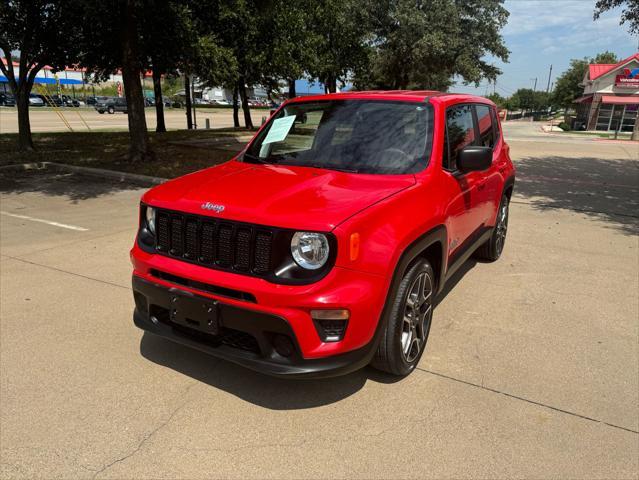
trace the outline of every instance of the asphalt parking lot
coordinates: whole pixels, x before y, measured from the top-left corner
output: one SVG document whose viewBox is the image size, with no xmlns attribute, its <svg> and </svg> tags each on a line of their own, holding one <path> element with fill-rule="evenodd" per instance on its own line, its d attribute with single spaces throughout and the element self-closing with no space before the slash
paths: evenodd
<svg viewBox="0 0 639 480">
<path fill-rule="evenodd" d="M 138 202 L 143 189 L 130 185 L 59 173 L 0 174 L 0 478 L 506 478 L 638 478 L 639 470 L 639 151 L 634 144 L 544 135 L 528 124 L 511 124 L 505 132 L 519 171 L 504 256 L 494 264 L 467 262 L 438 302 L 428 347 L 417 371 L 399 382 L 369 368 L 345 377 L 319 381 L 286 381 L 263 376 L 140 332 L 132 324 L 129 251 L 136 227 Z"/>
</svg>

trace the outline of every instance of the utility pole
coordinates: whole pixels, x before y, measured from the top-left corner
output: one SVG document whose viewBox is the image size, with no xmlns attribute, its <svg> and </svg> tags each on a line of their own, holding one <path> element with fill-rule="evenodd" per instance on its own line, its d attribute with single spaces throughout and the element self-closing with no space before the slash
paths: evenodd
<svg viewBox="0 0 639 480">
<path fill-rule="evenodd" d="M 534 82 L 533 92 L 537 91 L 536 90 L 538 78 L 536 77 L 534 79 L 532 78 L 530 79 L 535 81 Z"/>
<path fill-rule="evenodd" d="M 548 76 L 548 81 L 547 86 L 546 93 L 549 93 L 550 89 L 551 76 L 552 72 L 552 69 L 553 67 L 551 63 Z"/>
</svg>

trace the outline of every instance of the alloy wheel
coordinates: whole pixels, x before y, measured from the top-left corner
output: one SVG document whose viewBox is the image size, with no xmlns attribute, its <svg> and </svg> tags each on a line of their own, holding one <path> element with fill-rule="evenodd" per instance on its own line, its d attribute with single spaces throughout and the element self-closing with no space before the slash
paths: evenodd
<svg viewBox="0 0 639 480">
<path fill-rule="evenodd" d="M 413 281 L 407 295 L 405 305 L 401 337 L 402 352 L 406 362 L 411 363 L 418 358 L 425 344 L 429 332 L 432 315 L 433 284 L 431 277 L 424 272 L 418 275 Z"/>
<path fill-rule="evenodd" d="M 498 255 L 501 255 L 505 242 L 507 232 L 508 222 L 508 202 L 505 200 L 500 208 L 496 229 L 496 250 Z"/>
</svg>

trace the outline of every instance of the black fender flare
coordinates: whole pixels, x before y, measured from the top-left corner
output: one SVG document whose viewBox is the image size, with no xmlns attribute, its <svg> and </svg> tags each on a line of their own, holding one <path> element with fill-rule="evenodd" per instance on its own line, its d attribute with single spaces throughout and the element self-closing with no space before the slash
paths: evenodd
<svg viewBox="0 0 639 480">
<path fill-rule="evenodd" d="M 384 305 L 380 314 L 375 332 L 372 340 L 369 344 L 370 351 L 366 363 L 369 363 L 375 353 L 390 314 L 395 297 L 402 279 L 410 264 L 426 249 L 436 243 L 440 243 L 442 255 L 439 264 L 438 280 L 437 293 L 441 292 L 445 281 L 445 277 L 447 250 L 447 231 L 444 225 L 440 225 L 430 230 L 413 241 L 409 246 L 405 248 L 396 264 L 387 293 Z"/>
<path fill-rule="evenodd" d="M 515 176 L 514 174 L 510 176 L 504 181 L 504 182 L 502 190 L 502 194 L 501 196 L 510 188 L 514 189 L 515 180 Z"/>
</svg>

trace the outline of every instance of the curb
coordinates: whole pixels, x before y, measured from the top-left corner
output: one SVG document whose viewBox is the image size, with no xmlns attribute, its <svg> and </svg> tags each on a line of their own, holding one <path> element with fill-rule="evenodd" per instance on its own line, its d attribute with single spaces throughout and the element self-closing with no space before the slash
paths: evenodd
<svg viewBox="0 0 639 480">
<path fill-rule="evenodd" d="M 103 178 L 107 178 L 122 182 L 126 181 L 144 186 L 154 186 L 165 182 L 169 179 L 163 178 L 103 169 L 71 165 L 52 162 L 36 162 L 30 163 L 0 166 L 0 172 L 5 171 L 52 170 L 64 171 L 68 172 L 77 173 Z"/>
</svg>

